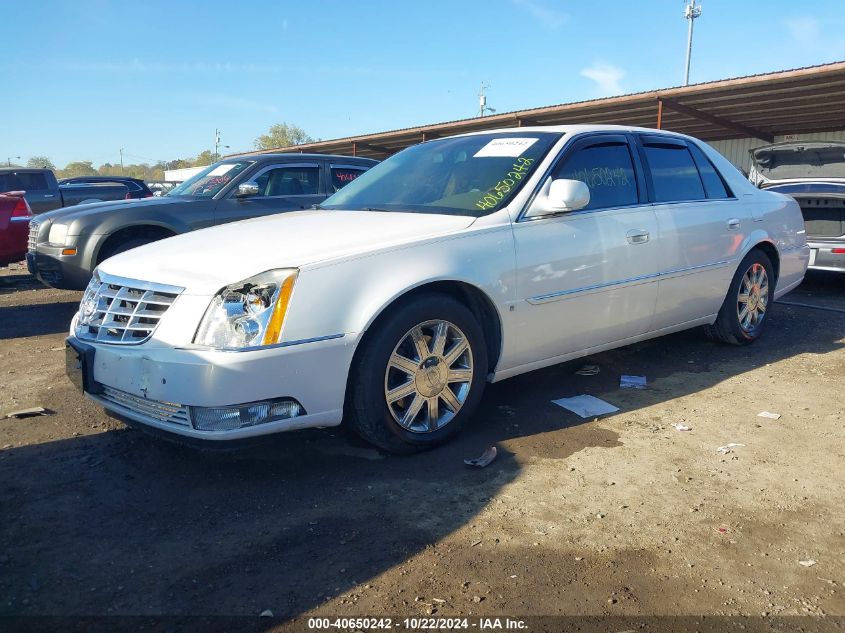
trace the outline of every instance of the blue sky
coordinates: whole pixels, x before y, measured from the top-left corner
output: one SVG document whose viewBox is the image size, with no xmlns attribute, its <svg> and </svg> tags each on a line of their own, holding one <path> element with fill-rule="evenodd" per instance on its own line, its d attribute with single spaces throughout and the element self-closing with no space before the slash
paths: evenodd
<svg viewBox="0 0 845 633">
<path fill-rule="evenodd" d="M 192 156 L 212 146 L 215 127 L 232 151 L 249 150 L 254 139 L 276 121 L 298 124 L 314 137 L 325 139 L 475 116 L 480 82 L 489 83 L 488 104 L 501 112 L 681 84 L 687 31 L 682 0 L 531 0 L 309 1 L 194 2 L 107 0 L 40 1 L 0 0 L 5 26 L 0 43 L 0 159 L 48 155 L 59 167 L 72 160 L 117 163 L 121 146 L 129 163 Z M 784 0 L 704 0 L 702 17 L 696 21 L 691 81 L 696 82 L 822 63 L 845 59 L 845 1 L 833 0 L 799 2 Z"/>
</svg>

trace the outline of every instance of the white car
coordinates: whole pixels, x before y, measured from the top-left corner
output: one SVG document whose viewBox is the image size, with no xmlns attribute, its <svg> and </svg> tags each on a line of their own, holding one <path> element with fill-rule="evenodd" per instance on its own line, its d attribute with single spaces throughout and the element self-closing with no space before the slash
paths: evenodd
<svg viewBox="0 0 845 633">
<path fill-rule="evenodd" d="M 705 325 L 715 339 L 741 345 L 759 338 L 773 301 L 802 282 L 809 256 L 800 209 L 790 197 L 757 189 L 711 146 L 671 132 L 616 126 L 558 126 L 487 131 L 430 141 L 408 148 L 371 169 L 313 210 L 266 217 L 197 231 L 131 250 L 103 262 L 85 293 L 69 336 L 69 372 L 89 396 L 123 420 L 189 438 L 217 441 L 345 423 L 370 442 L 391 452 L 407 452 L 439 444 L 461 430 L 480 402 L 485 384 L 582 356 L 688 328 Z"/>
</svg>

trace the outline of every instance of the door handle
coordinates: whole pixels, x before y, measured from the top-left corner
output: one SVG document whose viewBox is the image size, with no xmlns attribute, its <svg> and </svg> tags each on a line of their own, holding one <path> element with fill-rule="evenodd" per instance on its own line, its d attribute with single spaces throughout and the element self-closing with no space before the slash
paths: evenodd
<svg viewBox="0 0 845 633">
<path fill-rule="evenodd" d="M 649 232 L 641 229 L 632 229 L 627 232 L 626 237 L 628 243 L 633 244 L 642 244 L 648 242 L 649 238 Z"/>
<path fill-rule="evenodd" d="M 53 194 L 44 194 L 43 197 L 46 198 L 52 198 L 56 196 Z"/>
<path fill-rule="evenodd" d="M 739 229 L 740 225 L 740 220 L 735 218 L 732 218 L 727 221 L 727 228 L 731 230 Z"/>
</svg>

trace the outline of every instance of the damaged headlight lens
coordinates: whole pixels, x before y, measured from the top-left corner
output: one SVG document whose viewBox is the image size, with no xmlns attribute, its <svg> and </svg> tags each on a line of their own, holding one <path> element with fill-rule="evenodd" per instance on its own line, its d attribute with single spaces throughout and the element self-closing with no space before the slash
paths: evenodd
<svg viewBox="0 0 845 633">
<path fill-rule="evenodd" d="M 281 343 L 281 333 L 298 271 L 294 269 L 282 269 L 263 273 L 221 289 L 215 296 L 206 312 L 194 338 L 194 343 L 221 349 L 237 349 L 270 345 Z"/>
</svg>

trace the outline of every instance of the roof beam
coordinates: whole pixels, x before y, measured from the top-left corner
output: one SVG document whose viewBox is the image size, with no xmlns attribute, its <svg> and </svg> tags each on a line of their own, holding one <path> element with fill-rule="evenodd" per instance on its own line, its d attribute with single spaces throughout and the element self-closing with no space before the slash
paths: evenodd
<svg viewBox="0 0 845 633">
<path fill-rule="evenodd" d="M 395 151 L 379 145 L 375 145 L 358 141 L 355 142 L 356 150 L 362 149 L 374 152 L 383 153 L 388 155 L 392 155 Z"/>
<path fill-rule="evenodd" d="M 717 125 L 726 129 L 742 133 L 748 136 L 758 138 L 770 142 L 774 142 L 774 136 L 761 130 L 743 125 L 722 117 L 710 114 L 689 106 L 684 105 L 672 99 L 662 97 L 658 97 L 658 107 L 662 103 L 664 106 L 683 114 Z"/>
</svg>

